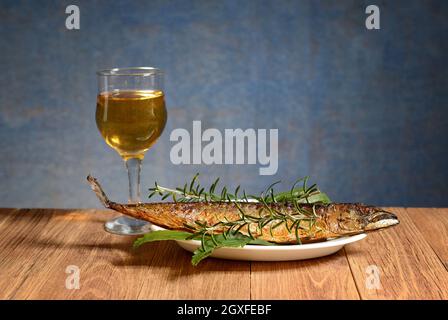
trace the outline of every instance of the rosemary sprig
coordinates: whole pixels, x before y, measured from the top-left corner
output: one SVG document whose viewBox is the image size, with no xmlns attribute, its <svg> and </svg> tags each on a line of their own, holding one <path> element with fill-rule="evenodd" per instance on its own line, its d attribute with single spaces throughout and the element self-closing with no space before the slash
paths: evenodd
<svg viewBox="0 0 448 320">
<path fill-rule="evenodd" d="M 321 192 L 315 184 L 307 188 L 308 177 L 298 179 L 293 185 L 290 191 L 276 193 L 274 188 L 280 181 L 273 183 L 262 192 L 260 196 L 248 195 L 245 190 L 241 190 L 241 186 L 239 184 L 233 193 L 229 192 L 226 186 L 222 187 L 220 192 L 216 193 L 217 188 L 220 178 L 218 178 L 207 188 L 202 186 L 199 182 L 199 173 L 197 173 L 190 182 L 185 184 L 182 188 L 179 187 L 174 189 L 161 186 L 156 182 L 154 187 L 149 189 L 150 193 L 149 198 L 158 195 L 164 200 L 170 197 L 176 202 L 228 202 L 226 201 L 245 202 L 282 203 L 288 202 L 303 203 L 329 203 L 330 201 L 327 195 Z M 303 187 L 296 187 L 301 181 Z"/>
<path fill-rule="evenodd" d="M 231 238 L 245 229 L 248 236 L 251 240 L 256 240 L 254 233 L 262 234 L 265 226 L 269 225 L 269 231 L 272 236 L 274 230 L 284 224 L 288 231 L 296 235 L 297 243 L 301 243 L 299 232 L 300 229 L 312 232 L 317 217 L 314 206 L 319 203 L 327 203 L 331 202 L 326 194 L 321 192 L 315 183 L 308 187 L 308 177 L 298 179 L 293 185 L 289 191 L 281 192 L 275 192 L 274 188 L 280 181 L 273 183 L 262 192 L 260 196 L 248 195 L 240 186 L 236 187 L 234 193 L 230 193 L 225 185 L 220 192 L 216 192 L 220 178 L 218 178 L 207 188 L 202 186 L 199 182 L 199 174 L 196 174 L 189 183 L 180 188 L 173 189 L 161 186 L 156 183 L 154 187 L 149 189 L 149 198 L 158 195 L 164 200 L 170 197 L 177 202 L 233 202 L 241 215 L 237 221 L 221 221 L 212 226 L 197 222 L 198 228 L 190 228 L 194 231 L 192 237 L 201 239 L 203 251 L 207 238 L 217 247 L 219 243 L 216 239 L 216 234 L 222 234 L 224 239 Z M 240 204 L 249 202 L 256 202 L 261 203 L 268 214 L 256 217 L 246 213 Z M 292 211 L 280 211 L 281 206 L 275 205 L 284 203 L 293 207 Z M 307 209 L 301 204 L 312 204 L 312 210 Z M 301 183 L 301 187 L 296 186 Z"/>
</svg>

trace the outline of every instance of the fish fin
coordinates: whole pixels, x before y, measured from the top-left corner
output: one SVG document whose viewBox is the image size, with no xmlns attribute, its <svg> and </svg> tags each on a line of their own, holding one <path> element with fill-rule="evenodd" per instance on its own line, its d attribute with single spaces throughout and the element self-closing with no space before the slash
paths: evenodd
<svg viewBox="0 0 448 320">
<path fill-rule="evenodd" d="M 95 193 L 103 205 L 107 208 L 109 208 L 111 203 L 110 201 L 104 192 L 101 186 L 97 180 L 92 176 L 89 174 L 87 177 L 87 179 L 92 189 Z"/>
</svg>

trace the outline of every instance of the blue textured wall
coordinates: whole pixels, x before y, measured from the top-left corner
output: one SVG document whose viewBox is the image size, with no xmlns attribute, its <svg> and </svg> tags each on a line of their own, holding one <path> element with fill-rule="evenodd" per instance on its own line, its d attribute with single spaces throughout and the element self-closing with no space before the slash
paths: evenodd
<svg viewBox="0 0 448 320">
<path fill-rule="evenodd" d="M 90 172 L 97 176 L 113 199 L 126 200 L 127 180 L 121 158 L 101 140 L 94 121 L 97 69 L 120 66 L 158 66 L 166 71 L 166 91 L 169 117 L 165 133 L 145 159 L 142 180 L 144 192 L 155 181 L 176 186 L 197 171 L 203 172 L 205 182 L 218 175 L 230 185 L 240 183 L 255 193 L 277 178 L 290 184 L 297 176 L 309 175 L 336 201 L 361 201 L 383 205 L 426 206 L 448 206 L 448 73 L 447 62 L 448 36 L 448 1 L 123 1 L 2 1 L 0 9 L 0 206 L 27 207 L 90 207 L 99 205 L 85 182 L 85 175 Z M 191 128 L 192 120 L 202 120 L 203 127 L 230 128 L 279 128 L 279 170 L 276 176 L 258 176 L 258 165 L 175 166 L 169 162 L 169 134 L 175 127 Z M 367 31 L 364 26 L 365 6 L 376 3 L 381 8 L 381 31 Z M 81 30 L 72 32 L 65 28 L 65 7 L 70 4 L 78 4 L 81 11 Z"/>
</svg>

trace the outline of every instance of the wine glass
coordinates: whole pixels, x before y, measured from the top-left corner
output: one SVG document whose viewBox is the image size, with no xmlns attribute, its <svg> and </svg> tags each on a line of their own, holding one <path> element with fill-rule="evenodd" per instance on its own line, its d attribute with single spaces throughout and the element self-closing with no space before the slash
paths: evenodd
<svg viewBox="0 0 448 320">
<path fill-rule="evenodd" d="M 165 104 L 163 88 L 163 74 L 160 69 L 149 67 L 134 67 L 132 68 L 117 68 L 98 71 L 98 92 L 96 110 L 96 124 L 102 136 L 108 145 L 117 151 L 124 161 L 127 169 L 129 181 L 129 203 L 135 204 L 140 203 L 140 174 L 142 161 L 146 152 L 157 140 L 162 133 L 166 123 L 167 115 Z M 151 231 L 151 225 L 147 222 L 125 216 L 121 216 L 105 223 L 105 229 L 113 234 L 130 235 L 144 234 Z"/>
</svg>

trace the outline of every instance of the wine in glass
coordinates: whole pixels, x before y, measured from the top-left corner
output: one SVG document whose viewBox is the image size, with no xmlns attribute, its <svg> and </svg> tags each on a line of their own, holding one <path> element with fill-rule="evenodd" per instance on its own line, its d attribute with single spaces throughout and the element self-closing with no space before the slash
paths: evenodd
<svg viewBox="0 0 448 320">
<path fill-rule="evenodd" d="M 118 152 L 124 161 L 128 172 L 129 184 L 129 203 L 138 204 L 140 200 L 140 176 L 141 164 L 146 151 L 154 144 L 162 133 L 166 123 L 167 116 L 163 88 L 163 73 L 158 68 L 144 67 L 136 68 L 117 68 L 98 71 L 98 92 L 96 110 L 96 123 L 99 130 L 106 143 Z M 105 229 L 111 233 L 127 235 L 134 235 L 150 232 L 151 225 L 144 221 L 122 216 L 106 222 Z"/>
</svg>

